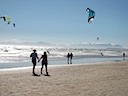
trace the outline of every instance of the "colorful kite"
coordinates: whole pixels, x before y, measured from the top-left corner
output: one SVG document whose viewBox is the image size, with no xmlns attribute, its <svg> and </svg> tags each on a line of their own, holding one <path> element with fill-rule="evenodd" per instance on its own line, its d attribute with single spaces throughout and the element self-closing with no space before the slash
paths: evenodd
<svg viewBox="0 0 128 96">
<path fill-rule="evenodd" d="M 8 23 L 6 24 L 10 24 L 10 18 L 11 17 L 7 16 L 6 17 L 8 21 Z"/>
<path fill-rule="evenodd" d="M 5 16 L 0 17 L 2 19 L 3 18 L 4 21 L 7 21 L 7 24 L 10 24 L 10 17 L 6 15 Z M 6 20 L 7 19 L 7 20 Z"/>
<path fill-rule="evenodd" d="M 0 19 L 2 19 L 6 22 L 7 20 L 7 24 L 10 24 L 11 20 L 9 16 L 5 15 L 6 16 L 1 16 Z M 13 23 L 13 27 L 15 27 L 15 23 Z"/>
<path fill-rule="evenodd" d="M 88 8 L 85 10 L 89 13 L 88 18 L 88 23 L 90 23 L 94 20 L 95 14 L 95 12 L 89 8 Z"/>
</svg>

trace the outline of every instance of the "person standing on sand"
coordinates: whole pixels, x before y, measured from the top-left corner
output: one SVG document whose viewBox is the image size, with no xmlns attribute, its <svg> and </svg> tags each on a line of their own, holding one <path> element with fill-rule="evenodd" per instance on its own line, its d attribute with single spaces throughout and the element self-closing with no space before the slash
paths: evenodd
<svg viewBox="0 0 128 96">
<path fill-rule="evenodd" d="M 70 54 L 68 52 L 67 57 L 68 58 L 67 62 L 69 65 L 69 60 Z"/>
<path fill-rule="evenodd" d="M 36 60 L 37 58 L 38 60 L 38 56 L 35 49 L 34 48 L 33 53 L 30 54 L 30 57 L 32 57 L 33 68 L 32 72 L 34 76 L 36 75 L 35 72 Z"/>
<path fill-rule="evenodd" d="M 73 54 L 71 52 L 70 57 L 70 64 L 72 64 L 72 62 Z"/>
<path fill-rule="evenodd" d="M 123 53 L 123 60 L 125 60 L 125 53 Z"/>
<path fill-rule="evenodd" d="M 42 62 L 41 73 L 42 75 L 43 66 L 45 65 L 46 72 L 46 76 L 50 76 L 48 73 L 47 67 L 48 63 L 47 56 L 46 52 L 44 52 L 44 56 L 43 54 L 40 59 L 39 58 L 38 63 L 42 58 Z"/>
</svg>

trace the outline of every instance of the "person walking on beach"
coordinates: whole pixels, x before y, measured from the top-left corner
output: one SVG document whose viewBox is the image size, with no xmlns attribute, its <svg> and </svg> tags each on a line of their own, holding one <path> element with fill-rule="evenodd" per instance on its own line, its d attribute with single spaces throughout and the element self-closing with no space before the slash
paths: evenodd
<svg viewBox="0 0 128 96">
<path fill-rule="evenodd" d="M 47 68 L 48 63 L 47 56 L 46 52 L 44 52 L 44 55 L 42 55 L 38 62 L 42 59 L 42 63 L 41 72 L 42 75 L 43 66 L 45 65 L 46 72 L 46 76 L 49 76 Z"/>
<path fill-rule="evenodd" d="M 70 54 L 68 52 L 67 57 L 68 58 L 67 62 L 69 65 L 69 60 Z"/>
<path fill-rule="evenodd" d="M 73 54 L 71 52 L 70 57 L 70 64 L 72 64 L 72 62 Z"/>
<path fill-rule="evenodd" d="M 123 53 L 123 60 L 125 60 L 125 53 Z"/>
<path fill-rule="evenodd" d="M 35 74 L 35 69 L 36 63 L 36 59 L 38 59 L 38 54 L 37 54 L 35 49 L 34 48 L 33 53 L 30 54 L 30 57 L 32 57 L 33 68 L 32 72 L 34 76 L 38 74 Z"/>
</svg>

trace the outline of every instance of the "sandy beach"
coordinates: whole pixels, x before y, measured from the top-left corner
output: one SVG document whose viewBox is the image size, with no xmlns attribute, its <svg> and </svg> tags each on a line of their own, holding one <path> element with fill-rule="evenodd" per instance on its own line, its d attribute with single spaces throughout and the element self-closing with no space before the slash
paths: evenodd
<svg viewBox="0 0 128 96">
<path fill-rule="evenodd" d="M 27 69 L 17 70 L 0 71 L 0 96 L 127 96 L 128 94 L 128 62 L 126 61 L 117 61 L 115 62 L 111 62 L 101 63 L 93 65 L 79 65 L 55 67 L 50 67 L 49 70 L 50 77 L 48 76 L 41 75 L 42 76 L 32 76 L 31 72 L 31 68 Z M 36 68 L 36 74 L 40 74 L 40 68 Z"/>
</svg>

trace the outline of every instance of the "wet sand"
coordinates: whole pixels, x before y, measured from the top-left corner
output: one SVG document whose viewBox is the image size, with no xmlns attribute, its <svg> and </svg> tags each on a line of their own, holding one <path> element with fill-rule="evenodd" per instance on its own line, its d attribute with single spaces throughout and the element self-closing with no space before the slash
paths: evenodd
<svg viewBox="0 0 128 96">
<path fill-rule="evenodd" d="M 19 70 L 14 70 L 0 71 L 0 96 L 127 96 L 128 94 L 128 61 L 117 61 L 115 62 L 111 62 L 101 63 L 93 65 L 75 65 L 69 66 L 71 65 L 56 67 L 51 67 L 49 68 L 49 72 L 50 76 L 43 76 L 45 75 L 37 76 L 32 76 L 32 72 L 31 74 L 32 69 L 31 68 Z M 36 73 L 40 75 L 40 68 L 36 68 Z"/>
</svg>

